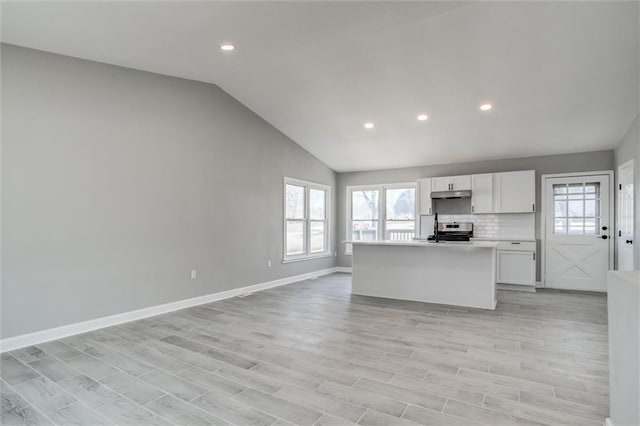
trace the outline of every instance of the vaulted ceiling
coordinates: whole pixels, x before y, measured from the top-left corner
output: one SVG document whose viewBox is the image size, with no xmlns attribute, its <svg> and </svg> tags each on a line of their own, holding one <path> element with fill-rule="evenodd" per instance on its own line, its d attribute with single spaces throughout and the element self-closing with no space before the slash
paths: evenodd
<svg viewBox="0 0 640 426">
<path fill-rule="evenodd" d="M 337 171 L 372 169 L 608 149 L 617 144 L 638 111 L 640 92 L 639 2 L 124 2 L 46 2 L 5 2 L 2 6 L 2 42 L 106 63 L 217 84 L 292 139 Z M 218 46 L 227 41 L 237 46 L 233 52 L 222 52 Z M 479 105 L 488 102 L 495 106 L 490 112 L 480 111 Z M 427 121 L 417 121 L 417 114 L 429 115 Z M 364 129 L 364 122 L 374 122 L 374 129 Z"/>
</svg>

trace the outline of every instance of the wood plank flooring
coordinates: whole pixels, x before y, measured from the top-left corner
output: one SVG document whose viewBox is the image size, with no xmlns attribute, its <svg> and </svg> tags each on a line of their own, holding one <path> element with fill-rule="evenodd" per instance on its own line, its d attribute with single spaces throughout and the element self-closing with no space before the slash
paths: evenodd
<svg viewBox="0 0 640 426">
<path fill-rule="evenodd" d="M 336 274 L 242 297 L 230 299 L 22 349 L 0 356 L 1 424 L 162 425 L 394 425 L 601 425 L 608 413 L 608 377 L 606 305 L 605 295 L 544 290 L 537 293 L 500 292 L 497 310 L 490 311 L 354 296 L 350 295 L 350 275 Z"/>
</svg>

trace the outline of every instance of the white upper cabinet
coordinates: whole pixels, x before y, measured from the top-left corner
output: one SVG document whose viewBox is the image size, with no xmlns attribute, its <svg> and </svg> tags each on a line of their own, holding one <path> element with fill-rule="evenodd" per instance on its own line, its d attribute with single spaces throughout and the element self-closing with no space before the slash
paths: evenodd
<svg viewBox="0 0 640 426">
<path fill-rule="evenodd" d="M 425 179 L 419 179 L 418 182 L 419 204 L 419 214 L 424 215 L 429 215 L 433 214 L 431 194 L 432 190 L 432 178 L 427 178 Z"/>
<path fill-rule="evenodd" d="M 535 170 L 526 171 L 495 173 L 493 176 L 494 213 L 530 213 L 535 211 Z"/>
<path fill-rule="evenodd" d="M 431 179 L 432 183 L 432 188 L 431 186 L 432 191 L 436 192 L 441 191 L 447 191 L 451 190 L 451 178 L 449 177 L 436 177 L 438 178 L 433 178 Z"/>
<path fill-rule="evenodd" d="M 463 175 L 465 176 L 460 176 L 442 177 L 432 178 L 432 191 L 448 191 L 471 190 L 471 175 Z"/>
<path fill-rule="evenodd" d="M 504 213 L 530 213 L 535 212 L 535 170 L 458 176 L 426 178 L 418 180 L 419 204 L 419 214 L 426 215 L 433 214 L 433 202 L 431 198 L 431 192 L 448 191 L 456 191 L 471 190 L 471 211 L 475 214 Z"/>
<path fill-rule="evenodd" d="M 471 188 L 472 192 L 471 205 L 471 210 L 473 214 L 494 213 L 493 188 L 493 174 L 487 174 L 471 175 Z"/>
</svg>

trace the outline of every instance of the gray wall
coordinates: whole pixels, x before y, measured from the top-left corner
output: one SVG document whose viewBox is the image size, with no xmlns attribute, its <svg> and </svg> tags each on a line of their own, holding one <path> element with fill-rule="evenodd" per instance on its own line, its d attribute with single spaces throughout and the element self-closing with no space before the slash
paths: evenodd
<svg viewBox="0 0 640 426">
<path fill-rule="evenodd" d="M 612 170 L 614 165 L 613 150 L 593 152 L 511 159 L 427 166 L 408 168 L 361 172 L 342 173 L 338 174 L 337 192 L 338 212 L 338 266 L 351 266 L 351 256 L 344 255 L 344 245 L 342 241 L 346 240 L 346 186 L 358 185 L 403 182 L 415 181 L 420 178 L 431 177 L 525 170 L 536 170 L 536 205 L 541 206 L 540 178 L 541 174 L 603 170 Z M 538 252 L 540 252 L 540 213 L 538 208 L 535 219 L 536 225 L 536 237 L 538 241 Z M 540 278 L 540 262 L 538 262 L 537 269 L 538 281 Z"/>
<path fill-rule="evenodd" d="M 2 44 L 2 240 L 2 338 L 327 268 L 335 266 L 335 257 L 281 265 L 283 244 L 282 223 L 283 175 L 335 186 L 336 176 L 333 171 L 216 86 L 111 66 Z M 190 269 L 198 270 L 198 280 L 189 280 Z M 273 260 L 273 268 L 267 268 L 267 259 Z"/>
<path fill-rule="evenodd" d="M 629 160 L 634 158 L 635 198 L 635 232 L 634 242 L 635 264 L 635 269 L 640 269 L 640 177 L 640 115 L 637 115 L 627 130 L 621 142 L 615 151 L 615 166 L 617 172 L 617 167 Z M 617 187 L 617 175 L 616 173 L 616 189 Z M 619 192 L 615 191 L 617 198 Z"/>
</svg>

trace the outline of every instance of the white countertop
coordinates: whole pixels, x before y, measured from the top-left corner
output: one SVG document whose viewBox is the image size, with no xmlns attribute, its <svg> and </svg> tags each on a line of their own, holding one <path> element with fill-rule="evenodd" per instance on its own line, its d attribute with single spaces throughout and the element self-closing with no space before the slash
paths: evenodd
<svg viewBox="0 0 640 426">
<path fill-rule="evenodd" d="M 608 271 L 608 276 L 617 278 L 619 283 L 625 283 L 633 286 L 640 287 L 640 271 Z M 608 281 L 612 281 L 609 278 Z"/>
<path fill-rule="evenodd" d="M 536 238 L 502 238 L 492 237 L 494 238 L 486 237 L 472 237 L 471 240 L 474 241 L 483 241 L 504 242 L 510 242 L 514 241 L 525 242 L 536 242 Z"/>
<path fill-rule="evenodd" d="M 343 241 L 347 243 L 358 245 L 396 246 L 423 247 L 454 248 L 496 248 L 499 242 L 487 241 L 454 242 L 437 242 L 420 240 L 404 241 L 391 240 L 371 241 L 354 240 L 352 241 Z"/>
</svg>

